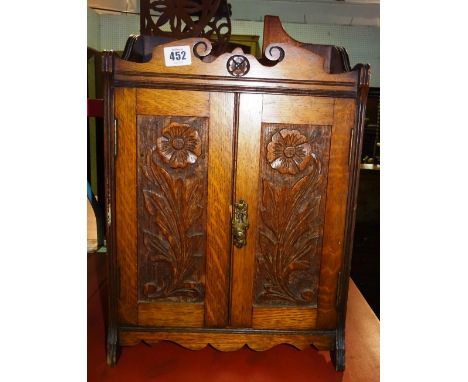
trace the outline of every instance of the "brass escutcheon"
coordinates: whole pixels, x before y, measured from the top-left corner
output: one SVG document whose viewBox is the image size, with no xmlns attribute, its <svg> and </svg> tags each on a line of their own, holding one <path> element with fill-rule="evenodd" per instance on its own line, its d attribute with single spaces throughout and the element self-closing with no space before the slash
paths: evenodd
<svg viewBox="0 0 468 382">
<path fill-rule="evenodd" d="M 246 232 L 249 227 L 247 210 L 248 206 L 244 200 L 240 200 L 239 202 L 234 204 L 234 210 L 232 222 L 232 233 L 235 247 L 241 248 L 246 245 L 247 234 Z"/>
</svg>

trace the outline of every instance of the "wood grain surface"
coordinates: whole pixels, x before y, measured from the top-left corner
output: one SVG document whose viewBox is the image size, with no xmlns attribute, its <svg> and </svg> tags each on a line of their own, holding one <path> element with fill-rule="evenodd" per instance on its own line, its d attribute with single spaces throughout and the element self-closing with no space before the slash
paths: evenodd
<svg viewBox="0 0 468 382">
<path fill-rule="evenodd" d="M 349 176 L 348 164 L 351 130 L 354 124 L 355 104 L 354 100 L 346 100 L 336 99 L 334 110 L 334 121 L 330 151 L 330 156 L 327 193 L 327 201 L 325 213 L 325 222 L 322 258 L 318 299 L 318 310 L 317 327 L 322 329 L 336 327 L 336 296 L 338 273 L 342 266 L 344 245 L 343 241 L 345 226 L 347 195 Z"/>
<path fill-rule="evenodd" d="M 138 324 L 144 326 L 181 327 L 197 327 L 199 328 L 204 326 L 204 309 L 203 304 L 188 304 L 180 303 L 176 304 L 166 303 L 140 303 L 138 306 Z"/>
<path fill-rule="evenodd" d="M 121 330 L 119 333 L 121 345 L 134 345 L 142 341 L 149 343 L 156 343 L 162 340 L 174 341 L 188 349 L 195 350 L 203 349 L 209 344 L 215 348 L 222 351 L 235 351 L 246 345 L 253 350 L 262 351 L 270 349 L 275 346 L 282 343 L 287 343 L 292 345 L 299 349 L 304 349 L 310 346 L 311 344 L 319 350 L 329 349 L 334 340 L 333 335 L 327 336 L 311 335 L 257 334 L 221 333 L 196 333 L 154 332 L 129 332 Z"/>
<path fill-rule="evenodd" d="M 300 330 L 315 329 L 317 316 L 317 309 L 305 307 L 304 308 L 290 307 L 260 307 L 254 306 L 253 310 L 252 327 L 256 329 L 296 329 Z"/>
<path fill-rule="evenodd" d="M 325 97 L 312 97 L 285 95 L 264 94 L 263 97 L 263 103 L 262 122 L 269 123 L 304 124 L 315 125 L 331 125 L 333 121 L 333 109 L 334 99 Z"/>
<path fill-rule="evenodd" d="M 223 77 L 219 80 L 228 81 L 232 77 L 229 73 L 226 66 L 228 60 L 232 55 L 242 53 L 238 50 L 221 54 L 213 61 L 209 63 L 204 62 L 193 55 L 193 47 L 200 42 L 205 43 L 208 47 L 212 44 L 207 40 L 202 38 L 190 38 L 159 45 L 154 48 L 152 58 L 147 63 L 138 63 L 117 59 L 115 63 L 115 79 L 119 80 L 134 74 L 149 79 L 154 78 L 157 73 L 165 74 L 166 79 L 158 76 L 159 81 L 173 81 L 177 74 L 183 74 L 188 82 L 202 76 L 209 80 L 216 76 Z M 338 87 L 346 87 L 348 81 L 353 82 L 356 73 L 329 74 L 323 69 L 324 58 L 303 48 L 281 43 L 273 44 L 284 50 L 284 58 L 274 66 L 264 66 L 253 56 L 249 54 L 244 55 L 249 60 L 250 68 L 243 78 L 239 78 L 240 82 L 259 78 L 274 79 L 277 85 L 283 86 L 282 80 L 291 80 L 314 81 L 324 80 L 330 82 L 339 82 Z M 164 47 L 176 46 L 189 45 L 192 56 L 192 64 L 181 66 L 166 66 L 163 51 Z M 307 68 L 307 70 L 298 70 L 299 67 Z M 184 77 L 179 77 L 183 81 Z"/>
<path fill-rule="evenodd" d="M 250 226 L 247 231 L 247 245 L 241 248 L 233 247 L 232 258 L 232 266 L 230 318 L 230 325 L 234 327 L 251 327 L 252 317 L 252 302 L 255 260 L 255 248 L 257 224 L 257 210 L 260 143 L 262 100 L 262 95 L 256 94 L 241 94 L 239 105 L 239 122 L 237 146 L 237 156 L 235 192 L 235 201 L 244 200 L 248 206 L 248 221 Z"/>
<path fill-rule="evenodd" d="M 232 195 L 232 178 L 233 164 L 232 159 L 234 112 L 234 95 L 230 93 L 211 93 L 210 98 L 209 152 L 208 157 L 208 198 L 206 272 L 205 319 L 206 327 L 222 327 L 228 325 L 229 296 L 231 241 L 231 217 L 230 210 Z"/>
<path fill-rule="evenodd" d="M 209 52 L 211 45 L 208 40 L 200 38 L 191 38 L 168 43 L 163 46 L 155 46 L 150 62 L 138 63 L 116 59 L 114 73 L 114 77 L 119 86 L 131 83 L 138 84 L 142 87 L 176 88 L 190 90 L 197 88 L 209 91 L 215 87 L 223 91 L 233 91 L 235 87 L 237 91 L 250 92 L 272 92 L 277 94 L 283 92 L 290 94 L 298 93 L 303 94 L 314 92 L 322 93 L 331 92 L 342 92 L 344 96 L 356 96 L 357 73 L 353 71 L 336 74 L 328 74 L 324 68 L 324 58 L 304 48 L 283 43 L 278 43 L 271 56 L 273 62 L 280 57 L 280 49 L 284 52 L 283 59 L 272 66 L 264 66 L 252 55 L 244 55 L 249 62 L 250 69 L 243 77 L 232 76 L 227 69 L 227 62 L 232 56 L 243 52 L 239 50 L 219 55 L 214 61 L 209 63 L 203 62 L 192 54 L 192 65 L 167 67 L 165 64 L 163 51 L 164 47 L 187 45 L 192 52 L 194 45 L 203 46 L 204 43 L 208 48 L 205 52 Z"/>
<path fill-rule="evenodd" d="M 137 226 L 136 185 L 136 118 L 135 111 L 136 93 L 135 89 L 120 88 L 115 90 L 115 116 L 117 120 L 117 133 L 118 154 L 115 162 L 116 174 L 115 184 L 116 212 L 116 238 L 117 261 L 120 277 L 120 294 L 118 306 L 120 323 L 137 323 L 136 305 L 137 301 L 137 286 L 136 282 L 137 266 Z"/>
<path fill-rule="evenodd" d="M 139 88 L 137 91 L 137 114 L 142 115 L 158 115 L 181 116 L 194 116 L 205 117 L 209 116 L 209 93 L 196 91 L 186 91 L 182 92 L 177 90 L 161 90 Z"/>
</svg>

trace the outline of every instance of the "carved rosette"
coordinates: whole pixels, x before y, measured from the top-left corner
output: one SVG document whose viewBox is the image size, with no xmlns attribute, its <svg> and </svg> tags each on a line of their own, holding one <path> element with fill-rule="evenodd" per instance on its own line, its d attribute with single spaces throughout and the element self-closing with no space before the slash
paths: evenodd
<svg viewBox="0 0 468 382">
<path fill-rule="evenodd" d="M 283 174 L 289 174 L 294 175 L 304 170 L 311 160 L 311 147 L 305 136 L 301 134 L 298 130 L 283 129 L 273 135 L 271 140 L 267 146 L 267 159 L 271 167 Z"/>
<path fill-rule="evenodd" d="M 157 150 L 163 161 L 168 164 L 173 168 L 184 168 L 191 164 L 195 163 L 201 154 L 201 141 L 197 131 L 189 125 L 173 122 L 172 122 L 162 130 L 162 136 L 157 139 Z"/>
<path fill-rule="evenodd" d="M 249 72 L 250 68 L 250 64 L 248 60 L 245 56 L 241 55 L 232 55 L 228 60 L 226 65 L 228 72 L 232 75 L 236 77 L 241 77 L 245 75 Z"/>
</svg>

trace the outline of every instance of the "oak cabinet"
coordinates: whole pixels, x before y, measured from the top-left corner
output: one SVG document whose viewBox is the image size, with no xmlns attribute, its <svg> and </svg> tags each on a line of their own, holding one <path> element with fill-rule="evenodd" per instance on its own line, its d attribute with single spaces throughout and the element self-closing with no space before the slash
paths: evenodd
<svg viewBox="0 0 468 382">
<path fill-rule="evenodd" d="M 368 83 L 368 66 L 337 74 L 324 71 L 324 58 L 303 48 L 285 43 L 272 44 L 265 52 L 269 67 L 239 50 L 221 55 L 208 64 L 197 57 L 208 56 L 210 45 L 206 39 L 191 38 L 156 47 L 149 63 L 135 63 L 121 60 L 108 53 L 103 56 L 106 79 L 107 228 L 110 281 L 108 344 L 108 363 L 115 364 L 118 345 L 171 340 L 191 349 L 199 349 L 209 344 L 220 350 L 235 350 L 246 344 L 254 350 L 264 350 L 280 343 L 289 343 L 299 348 L 313 345 L 317 348 L 331 350 L 338 370 L 344 369 L 344 325 L 359 153 L 362 137 L 362 120 Z M 164 48 L 187 45 L 192 55 L 190 65 L 166 66 Z"/>
</svg>

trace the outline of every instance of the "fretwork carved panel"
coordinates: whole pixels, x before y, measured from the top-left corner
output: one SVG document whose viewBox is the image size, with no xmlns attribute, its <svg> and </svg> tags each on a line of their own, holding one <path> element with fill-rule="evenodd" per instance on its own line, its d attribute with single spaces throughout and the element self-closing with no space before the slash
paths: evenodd
<svg viewBox="0 0 468 382">
<path fill-rule="evenodd" d="M 256 256 L 255 304 L 265 306 L 316 306 L 320 266 L 330 142 L 331 126 L 275 124 L 263 123 L 262 128 L 260 194 Z"/>
<path fill-rule="evenodd" d="M 206 241 L 207 159 L 207 135 L 208 119 L 194 117 L 137 116 L 138 132 L 138 283 L 140 300 L 194 303 L 204 301 L 204 277 Z"/>
</svg>

